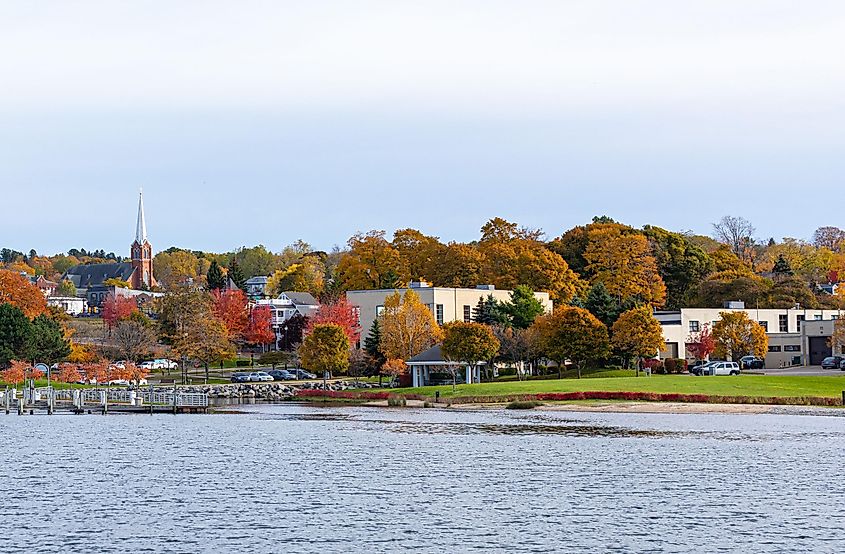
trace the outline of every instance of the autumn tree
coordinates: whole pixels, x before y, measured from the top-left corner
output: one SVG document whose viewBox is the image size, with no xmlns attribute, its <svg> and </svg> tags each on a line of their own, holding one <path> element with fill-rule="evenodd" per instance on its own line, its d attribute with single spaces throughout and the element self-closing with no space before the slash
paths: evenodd
<svg viewBox="0 0 845 554">
<path fill-rule="evenodd" d="M 148 376 L 149 372 L 145 367 L 129 362 L 124 364 L 124 370 L 125 378 L 131 382 L 133 382 L 135 386 L 139 385 L 140 381 Z"/>
<path fill-rule="evenodd" d="M 756 230 L 749 220 L 742 217 L 729 216 L 725 216 L 718 222 L 713 224 L 714 238 L 720 242 L 728 246 L 735 255 L 743 260 L 751 262 L 754 258 L 754 254 L 755 240 L 753 236 Z"/>
<path fill-rule="evenodd" d="M 243 291 L 235 289 L 233 290 L 225 290 L 215 289 L 210 292 L 213 298 L 212 307 L 212 312 L 216 318 L 222 322 L 226 329 L 230 341 L 237 342 L 243 340 L 245 334 L 249 323 L 249 316 L 248 301 L 246 296 Z"/>
<path fill-rule="evenodd" d="M 714 269 L 714 264 L 710 256 L 700 247 L 696 245 L 687 237 L 679 233 L 674 233 L 661 228 L 647 225 L 643 228 L 643 232 L 649 241 L 652 253 L 656 261 L 659 273 L 666 287 L 666 309 L 679 309 L 686 306 L 689 298 L 694 292 L 699 283 L 707 277 Z"/>
<path fill-rule="evenodd" d="M 59 284 L 57 288 L 56 292 L 58 296 L 71 297 L 75 297 L 77 293 L 76 288 L 72 281 L 68 279 L 63 279 Z"/>
<path fill-rule="evenodd" d="M 308 256 L 299 261 L 283 269 L 279 269 L 270 276 L 265 287 L 267 294 L 274 297 L 286 291 L 308 292 L 316 297 L 320 296 L 324 289 L 324 266 L 317 256 Z"/>
<path fill-rule="evenodd" d="M 647 303 L 655 307 L 663 306 L 666 298 L 666 287 L 659 273 L 647 239 L 641 234 L 623 234 L 620 230 L 613 228 L 590 231 L 588 246 L 584 254 L 587 264 L 586 270 L 589 274 L 593 283 L 602 282 L 609 293 L 623 301 L 630 299 Z"/>
<path fill-rule="evenodd" d="M 358 308 L 349 303 L 344 296 L 334 302 L 321 305 L 317 311 L 312 315 L 308 319 L 305 331 L 306 335 L 310 333 L 316 325 L 327 323 L 333 323 L 338 325 L 343 328 L 348 338 L 351 345 L 357 344 L 360 339 L 361 332 L 358 315 Z"/>
<path fill-rule="evenodd" d="M 494 359 L 499 351 L 500 343 L 489 326 L 473 322 L 454 321 L 445 325 L 443 329 L 443 336 L 442 353 L 446 359 L 462 364 L 474 373 L 479 363 Z M 453 391 L 456 384 L 457 367 L 449 366 L 453 379 Z"/>
<path fill-rule="evenodd" d="M 576 366 L 579 379 L 586 364 L 597 362 L 606 358 L 609 353 L 609 339 L 607 327 L 587 310 L 573 306 L 565 306 L 556 310 L 551 314 L 541 316 L 535 321 L 537 346 L 544 356 L 558 363 L 559 379 L 566 360 L 570 361 Z"/>
<path fill-rule="evenodd" d="M 75 363 L 69 363 L 65 363 L 59 364 L 58 371 L 55 375 L 55 379 L 60 382 L 67 383 L 76 383 L 82 381 L 82 376 L 79 370 L 79 365 Z"/>
<path fill-rule="evenodd" d="M 138 311 L 137 301 L 131 297 L 126 297 L 109 293 L 103 302 L 101 309 L 101 316 L 110 332 L 118 322 L 129 318 L 133 313 Z"/>
<path fill-rule="evenodd" d="M 523 379 L 526 373 L 524 363 L 530 356 L 530 345 L 529 334 L 526 329 L 515 328 L 510 326 L 496 325 L 491 328 L 494 334 L 499 341 L 500 345 L 499 352 L 499 359 L 504 362 L 515 368 L 519 380 Z"/>
<path fill-rule="evenodd" d="M 768 337 L 766 332 L 760 324 L 750 318 L 746 312 L 742 311 L 720 312 L 720 320 L 715 323 L 712 331 L 715 342 L 715 348 L 714 352 L 717 356 L 735 361 L 746 355 L 752 355 L 763 358 L 768 350 Z"/>
<path fill-rule="evenodd" d="M 274 341 L 276 337 L 272 327 L 272 314 L 269 306 L 263 305 L 253 307 L 249 312 L 248 324 L 244 334 L 244 340 L 249 344 L 264 346 Z"/>
<path fill-rule="evenodd" d="M 133 319 L 126 319 L 118 322 L 112 332 L 111 339 L 120 358 L 131 361 L 139 361 L 154 351 L 157 346 L 156 336 L 152 326 Z"/>
<path fill-rule="evenodd" d="M 232 263 L 236 265 L 246 279 L 257 276 L 267 276 L 272 275 L 275 271 L 281 267 L 281 262 L 278 256 L 269 251 L 266 247 L 262 245 L 251 247 L 242 247 L 235 252 L 232 257 Z M 242 285 L 236 281 L 237 286 L 243 289 Z"/>
<path fill-rule="evenodd" d="M 817 229 L 813 235 L 813 244 L 819 248 L 826 248 L 834 252 L 841 252 L 845 246 L 845 231 L 837 227 L 831 226 L 825 226 Z"/>
<path fill-rule="evenodd" d="M 834 353 L 839 352 L 840 355 L 845 353 L 845 319 L 839 318 L 834 323 L 834 329 L 830 341 L 830 345 Z"/>
<path fill-rule="evenodd" d="M 432 346 L 441 340 L 442 332 L 429 308 L 422 303 L 418 295 L 413 290 L 407 290 L 402 297 L 398 292 L 389 295 L 384 302 L 384 310 L 379 320 L 381 339 L 380 349 L 387 359 L 400 359 L 407 360 Z"/>
<path fill-rule="evenodd" d="M 16 385 L 23 382 L 26 378 L 27 374 L 30 369 L 30 364 L 26 362 L 15 360 L 11 360 L 7 369 L 0 371 L 0 378 L 6 383 L 10 383 Z"/>
<path fill-rule="evenodd" d="M 337 373 L 344 373 L 348 368 L 350 343 L 345 331 L 341 326 L 334 323 L 323 323 L 314 326 L 310 333 L 305 337 L 299 351 L 302 363 L 304 367 L 319 374 L 324 372 Z"/>
<path fill-rule="evenodd" d="M 158 253 L 154 257 L 153 262 L 155 269 L 156 279 L 164 288 L 168 289 L 176 285 L 191 281 L 195 281 L 199 275 L 198 271 L 199 261 L 198 257 L 191 252 L 183 249 L 172 248 Z"/>
<path fill-rule="evenodd" d="M 10 304 L 20 309 L 27 318 L 31 319 L 37 316 L 47 313 L 47 305 L 45 297 L 37 287 L 31 284 L 27 278 L 16 272 L 0 269 L 0 304 Z"/>
<path fill-rule="evenodd" d="M 424 275 L 436 286 L 462 288 L 472 288 L 482 282 L 482 272 L 485 267 L 485 259 L 483 254 L 474 246 L 461 243 L 452 242 L 446 245 L 441 245 L 433 252 L 431 260 L 426 267 Z"/>
<path fill-rule="evenodd" d="M 236 354 L 234 346 L 229 338 L 228 332 L 223 322 L 216 318 L 206 316 L 191 321 L 184 336 L 174 344 L 175 349 L 183 355 L 201 363 L 205 369 L 205 380 L 208 381 L 208 368 L 211 363 L 233 358 Z"/>
<path fill-rule="evenodd" d="M 406 373 L 407 371 L 407 365 L 403 359 L 390 359 L 385 361 L 381 368 L 381 374 L 395 378 Z"/>
<path fill-rule="evenodd" d="M 395 232 L 392 245 L 399 255 L 401 269 L 398 272 L 412 279 L 420 279 L 433 280 L 431 273 L 433 261 L 443 245 L 439 241 L 437 237 L 426 236 L 419 231 L 412 229 L 400 229 Z"/>
<path fill-rule="evenodd" d="M 644 358 L 651 358 L 656 356 L 664 344 L 663 332 L 661 324 L 654 316 L 650 307 L 646 306 L 641 306 L 622 313 L 612 327 L 612 346 L 622 353 L 624 358 L 628 360 L 632 357 L 636 359 L 637 376 L 639 373 L 640 362 Z"/>
<path fill-rule="evenodd" d="M 398 250 L 384 238 L 384 231 L 371 231 L 365 234 L 358 233 L 348 240 L 349 251 L 343 254 L 338 264 L 336 272 L 340 290 L 356 290 L 377 289 L 398 287 L 407 280 L 407 276 L 400 273 L 401 267 L 401 259 Z"/>
<path fill-rule="evenodd" d="M 698 360 L 707 360 L 711 354 L 715 351 L 716 345 L 709 323 L 705 323 L 697 333 L 692 333 L 687 340 L 686 345 L 686 349 Z"/>
</svg>

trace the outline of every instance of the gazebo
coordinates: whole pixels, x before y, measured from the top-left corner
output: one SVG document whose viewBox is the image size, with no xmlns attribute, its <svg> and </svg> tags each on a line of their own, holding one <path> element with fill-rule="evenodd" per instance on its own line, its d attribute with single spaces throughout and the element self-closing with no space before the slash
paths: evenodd
<svg viewBox="0 0 845 554">
<path fill-rule="evenodd" d="M 457 381 L 469 384 L 480 382 L 480 366 L 487 363 L 483 361 L 476 362 L 474 370 L 463 363 L 445 359 L 442 353 L 441 345 L 438 344 L 406 361 L 410 373 L 412 377 L 412 386 L 416 387 L 434 385 L 451 384 L 451 371 L 458 370 Z M 450 374 L 449 380 L 436 378 L 437 374 Z"/>
</svg>

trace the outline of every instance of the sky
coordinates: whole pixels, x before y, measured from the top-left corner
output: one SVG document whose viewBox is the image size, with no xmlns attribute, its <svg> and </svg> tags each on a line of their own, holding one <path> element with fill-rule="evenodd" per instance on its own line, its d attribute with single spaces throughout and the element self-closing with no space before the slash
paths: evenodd
<svg viewBox="0 0 845 554">
<path fill-rule="evenodd" d="M 51 254 L 81 247 L 126 254 L 134 233 L 138 190 L 143 186 L 149 237 L 156 251 L 174 246 L 219 252 L 260 243 L 275 251 L 301 238 L 320 250 L 343 244 L 355 232 L 413 227 L 447 241 L 473 241 L 486 220 L 497 216 L 545 231 L 549 239 L 602 213 L 634 226 L 649 224 L 710 235 L 712 222 L 729 213 L 752 220 L 760 238 L 809 237 L 819 225 L 845 225 L 838 211 L 845 165 L 845 3 L 839 1 L 515 0 L 337 1 L 65 1 L 0 2 L 0 182 L 0 246 Z"/>
</svg>

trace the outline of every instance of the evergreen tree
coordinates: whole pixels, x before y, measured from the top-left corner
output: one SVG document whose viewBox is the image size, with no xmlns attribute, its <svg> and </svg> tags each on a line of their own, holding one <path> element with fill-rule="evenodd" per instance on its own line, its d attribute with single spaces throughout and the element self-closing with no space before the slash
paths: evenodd
<svg viewBox="0 0 845 554">
<path fill-rule="evenodd" d="M 245 287 L 246 278 L 237 261 L 232 261 L 231 266 L 229 272 L 229 276 L 237 287 L 243 291 Z"/>
<path fill-rule="evenodd" d="M 507 316 L 511 325 L 517 329 L 527 329 L 533 323 L 537 316 L 541 315 L 544 311 L 543 305 L 534 295 L 533 291 L 530 287 L 523 285 L 519 285 L 512 291 L 510 301 L 501 305 L 501 312 Z"/>
<path fill-rule="evenodd" d="M 32 325 L 30 321 L 20 309 L 10 304 L 0 304 L 0 365 L 7 365 L 12 359 L 27 359 L 32 333 Z"/>
<path fill-rule="evenodd" d="M 620 304 L 619 300 L 611 295 L 607 290 L 603 283 L 598 282 L 591 287 L 589 291 L 583 307 L 585 308 L 604 324 L 610 328 L 624 310 Z"/>
<path fill-rule="evenodd" d="M 50 365 L 60 361 L 69 355 L 71 351 L 69 341 L 65 339 L 61 326 L 54 320 L 44 315 L 39 315 L 32 321 L 30 337 L 28 348 L 28 358 Z"/>
<path fill-rule="evenodd" d="M 495 324 L 509 325 L 510 323 L 508 316 L 503 310 L 501 304 L 490 294 L 487 298 L 481 297 L 473 311 L 473 321 L 487 325 L 497 325 Z"/>
<path fill-rule="evenodd" d="M 226 279 L 217 261 L 216 260 L 212 260 L 207 273 L 207 284 L 209 290 L 220 290 L 225 289 L 226 283 Z"/>
<path fill-rule="evenodd" d="M 386 271 L 380 280 L 380 288 L 385 289 L 394 289 L 399 288 L 400 284 L 400 278 L 398 274 L 391 268 Z"/>
<path fill-rule="evenodd" d="M 793 271 L 789 263 L 781 253 L 777 259 L 774 265 L 773 269 L 773 273 L 779 276 L 789 276 L 793 275 Z"/>
<path fill-rule="evenodd" d="M 379 370 L 386 361 L 384 354 L 380 351 L 381 336 L 381 332 L 378 318 L 372 324 L 368 335 L 364 341 L 364 349 L 370 358 L 376 370 Z"/>
</svg>

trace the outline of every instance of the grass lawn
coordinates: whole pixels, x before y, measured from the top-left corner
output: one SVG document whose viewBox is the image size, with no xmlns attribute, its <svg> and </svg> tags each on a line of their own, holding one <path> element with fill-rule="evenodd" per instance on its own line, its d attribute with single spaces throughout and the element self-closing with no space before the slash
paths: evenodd
<svg viewBox="0 0 845 554">
<path fill-rule="evenodd" d="M 697 377 L 686 375 L 654 375 L 650 377 L 597 377 L 580 379 L 563 379 L 486 383 L 469 385 L 459 384 L 454 394 L 451 386 L 426 387 L 395 389 L 390 391 L 399 394 L 419 394 L 431 396 L 438 390 L 443 397 L 462 396 L 486 396 L 588 391 L 611 391 L 698 394 L 734 396 L 796 397 L 807 396 L 840 398 L 845 387 L 845 376 L 768 376 L 764 375 L 712 376 Z"/>
</svg>

